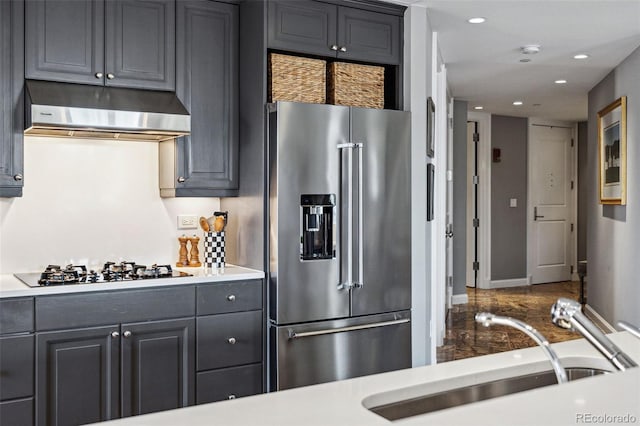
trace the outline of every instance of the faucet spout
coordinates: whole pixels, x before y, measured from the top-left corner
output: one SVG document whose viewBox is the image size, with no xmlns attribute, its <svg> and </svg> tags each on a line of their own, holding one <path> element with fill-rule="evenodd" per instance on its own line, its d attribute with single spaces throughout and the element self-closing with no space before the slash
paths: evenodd
<svg viewBox="0 0 640 426">
<path fill-rule="evenodd" d="M 558 383 L 566 383 L 568 380 L 566 371 L 562 365 L 556 353 L 550 348 L 548 340 L 534 328 L 532 326 L 521 321 L 510 317 L 500 316 L 485 312 L 480 312 L 475 315 L 475 321 L 486 327 L 488 327 L 494 324 L 510 326 L 523 332 L 533 339 L 543 350 L 549 359 L 556 375 Z"/>
<path fill-rule="evenodd" d="M 551 319 L 553 323 L 559 327 L 579 332 L 590 343 L 607 358 L 611 364 L 619 370 L 624 371 L 629 368 L 634 367 L 638 365 L 632 360 L 597 328 L 581 311 L 581 307 L 579 303 L 573 300 L 566 298 L 559 298 L 557 302 L 551 307 Z"/>
</svg>

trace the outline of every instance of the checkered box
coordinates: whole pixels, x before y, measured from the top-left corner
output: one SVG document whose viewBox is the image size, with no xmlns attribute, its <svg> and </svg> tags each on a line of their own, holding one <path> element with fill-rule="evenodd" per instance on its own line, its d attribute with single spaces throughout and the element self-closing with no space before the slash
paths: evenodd
<svg viewBox="0 0 640 426">
<path fill-rule="evenodd" d="M 219 232 L 206 232 L 204 235 L 204 266 L 207 268 L 225 268 L 225 231 Z"/>
</svg>

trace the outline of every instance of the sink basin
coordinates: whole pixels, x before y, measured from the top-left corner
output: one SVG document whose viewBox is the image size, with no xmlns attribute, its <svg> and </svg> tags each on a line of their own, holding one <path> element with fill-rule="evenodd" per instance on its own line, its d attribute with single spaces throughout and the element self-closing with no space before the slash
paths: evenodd
<svg viewBox="0 0 640 426">
<path fill-rule="evenodd" d="M 557 384 L 556 376 L 553 370 L 543 371 L 543 372 L 512 377 L 477 384 L 426 395 L 368 408 L 373 412 L 391 421 L 480 401 L 499 397 L 536 388 Z M 601 374 L 610 373 L 606 370 L 593 368 L 566 368 L 567 376 L 570 381 Z"/>
</svg>

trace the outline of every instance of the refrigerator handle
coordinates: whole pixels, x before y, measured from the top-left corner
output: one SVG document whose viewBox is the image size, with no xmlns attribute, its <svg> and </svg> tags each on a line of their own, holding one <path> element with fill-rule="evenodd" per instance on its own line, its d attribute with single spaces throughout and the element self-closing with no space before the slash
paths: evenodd
<svg viewBox="0 0 640 426">
<path fill-rule="evenodd" d="M 357 288 L 362 288 L 364 285 L 364 278 L 363 274 L 364 270 L 364 248 L 363 241 L 364 237 L 363 226 L 363 152 L 363 143 L 357 143 L 356 146 L 358 153 L 358 228 L 358 281 L 353 284 Z"/>
<path fill-rule="evenodd" d="M 315 331 L 303 332 L 297 333 L 290 329 L 289 332 L 289 339 L 295 339 L 330 334 L 360 330 L 375 328 L 394 325 L 402 324 L 411 322 L 409 318 L 403 318 L 405 319 L 400 319 L 375 323 L 353 326 L 341 327 L 343 328 L 324 329 Z"/>
<path fill-rule="evenodd" d="M 347 174 L 347 195 L 346 208 L 347 222 L 346 226 L 347 238 L 346 250 L 347 254 L 347 275 L 346 280 L 339 283 L 337 288 L 340 290 L 350 290 L 353 286 L 353 202 L 353 181 L 352 177 L 353 173 L 353 152 L 354 144 L 350 143 L 343 143 L 336 145 L 339 150 L 348 149 Z"/>
</svg>

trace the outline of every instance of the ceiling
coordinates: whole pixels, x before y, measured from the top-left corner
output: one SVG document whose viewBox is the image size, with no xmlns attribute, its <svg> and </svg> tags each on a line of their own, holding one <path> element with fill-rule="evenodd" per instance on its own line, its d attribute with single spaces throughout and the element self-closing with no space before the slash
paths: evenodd
<svg viewBox="0 0 640 426">
<path fill-rule="evenodd" d="M 433 32 L 437 31 L 441 54 L 447 69 L 447 76 L 452 97 L 469 102 L 469 109 L 481 105 L 485 112 L 509 116 L 536 117 L 575 121 L 587 120 L 587 92 L 640 45 L 640 0 L 453 0 L 392 0 L 397 3 L 426 7 Z M 521 54 L 520 47 L 532 44 L 541 45 L 540 53 L 532 55 Z M 480 24 L 469 24 L 466 20 L 472 17 L 485 17 L 487 22 Z M 581 60 L 572 59 L 577 53 L 587 53 L 591 57 Z M 523 101 L 522 107 L 512 105 L 515 100 Z M 567 80 L 567 84 L 554 84 L 559 79 Z M 527 64 L 519 61 L 524 58 L 532 59 Z"/>
</svg>

